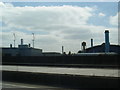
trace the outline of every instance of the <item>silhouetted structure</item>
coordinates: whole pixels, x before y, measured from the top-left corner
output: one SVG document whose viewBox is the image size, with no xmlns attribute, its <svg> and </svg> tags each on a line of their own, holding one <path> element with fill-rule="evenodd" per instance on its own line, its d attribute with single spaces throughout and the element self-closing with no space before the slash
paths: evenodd
<svg viewBox="0 0 120 90">
<path fill-rule="evenodd" d="M 105 30 L 105 53 L 108 53 L 109 51 L 110 44 L 109 41 L 109 31 L 107 30 Z"/>
<path fill-rule="evenodd" d="M 101 44 L 103 45 L 94 46 L 94 47 L 87 48 L 85 52 L 88 53 L 105 53 L 105 43 Z M 119 53 L 120 55 L 120 45 L 110 45 L 109 51 L 111 54 L 111 52 L 115 53 Z M 78 51 L 78 53 L 81 53 L 81 51 Z"/>
<path fill-rule="evenodd" d="M 82 42 L 82 52 L 85 52 L 86 46 L 86 42 Z"/>
<path fill-rule="evenodd" d="M 5 56 L 41 56 L 42 54 L 42 49 L 37 49 L 30 47 L 30 43 L 29 45 L 23 43 L 23 39 L 21 39 L 21 43 L 22 44 L 18 45 L 18 48 L 16 47 L 13 48 L 11 43 L 10 46 L 11 47 L 3 48 L 2 49 L 2 55 Z M 0 49 L 1 49 L 1 48 L 0 47 Z"/>
</svg>

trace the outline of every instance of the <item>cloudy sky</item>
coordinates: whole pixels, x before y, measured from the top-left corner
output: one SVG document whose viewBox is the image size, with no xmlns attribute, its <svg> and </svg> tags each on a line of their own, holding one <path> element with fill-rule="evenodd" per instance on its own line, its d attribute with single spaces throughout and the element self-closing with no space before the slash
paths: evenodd
<svg viewBox="0 0 120 90">
<path fill-rule="evenodd" d="M 24 39 L 24 43 L 26 44 L 31 43 L 32 46 L 32 33 L 36 34 L 35 35 L 35 47 L 43 49 L 43 51 L 54 51 L 61 52 L 61 46 L 64 46 L 66 52 L 70 51 L 73 52 L 77 52 L 80 48 L 81 50 L 81 42 L 85 41 L 86 43 L 87 41 L 87 47 L 90 47 L 90 40 L 92 37 L 94 41 L 94 45 L 99 45 L 103 43 L 104 41 L 104 33 L 105 29 L 109 29 L 110 33 L 110 43 L 113 44 L 118 44 L 118 13 L 118 3 L 116 2 L 12 2 L 6 3 L 0 2 L 0 12 L 1 10 L 0 16 L 2 17 L 0 20 L 0 26 L 2 29 L 2 33 L 0 33 L 0 36 L 2 36 L 2 42 L 0 43 L 0 47 L 7 47 L 10 45 L 8 44 L 13 44 L 13 33 L 15 33 L 16 37 L 16 48 L 19 43 L 20 45 L 20 38 Z"/>
</svg>

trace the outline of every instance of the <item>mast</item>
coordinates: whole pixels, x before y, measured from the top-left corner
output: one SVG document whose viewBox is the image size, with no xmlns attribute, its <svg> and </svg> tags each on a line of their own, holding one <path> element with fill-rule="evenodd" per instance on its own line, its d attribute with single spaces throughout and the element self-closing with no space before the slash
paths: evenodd
<svg viewBox="0 0 120 90">
<path fill-rule="evenodd" d="M 34 33 L 32 33 L 33 37 L 32 42 L 33 40 L 33 47 L 34 49 L 34 44 L 35 38 Z"/>
<path fill-rule="evenodd" d="M 15 47 L 15 42 L 16 38 L 15 33 L 13 33 L 14 41 L 14 49 Z"/>
</svg>

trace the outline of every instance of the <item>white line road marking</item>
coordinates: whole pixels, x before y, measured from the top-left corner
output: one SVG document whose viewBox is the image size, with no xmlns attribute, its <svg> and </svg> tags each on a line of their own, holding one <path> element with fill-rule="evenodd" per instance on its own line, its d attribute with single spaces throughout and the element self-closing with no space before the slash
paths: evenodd
<svg viewBox="0 0 120 90">
<path fill-rule="evenodd" d="M 15 87 L 24 88 L 38 88 L 36 87 L 27 86 L 19 85 L 7 84 L 6 83 L 3 85 L 7 85 Z"/>
<path fill-rule="evenodd" d="M 42 89 L 47 90 L 45 89 L 50 90 L 74 90 L 72 89 L 65 88 L 52 86 L 42 85 L 36 85 L 32 84 L 22 83 L 16 82 L 18 83 L 14 82 L 9 82 L 3 81 L 2 84 L 2 88 L 38 88 L 42 90 Z"/>
</svg>

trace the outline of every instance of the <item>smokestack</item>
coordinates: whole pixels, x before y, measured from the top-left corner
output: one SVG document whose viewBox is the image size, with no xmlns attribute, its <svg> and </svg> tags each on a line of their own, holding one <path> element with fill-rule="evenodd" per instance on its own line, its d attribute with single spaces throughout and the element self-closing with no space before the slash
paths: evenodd
<svg viewBox="0 0 120 90">
<path fill-rule="evenodd" d="M 109 31 L 107 30 L 105 30 L 105 52 L 108 53 L 109 51 L 109 45 L 110 47 L 109 38 Z"/>
<path fill-rule="evenodd" d="M 62 55 L 64 52 L 64 46 L 62 46 Z"/>
<path fill-rule="evenodd" d="M 30 47 L 31 47 L 30 43 L 29 46 Z"/>
<path fill-rule="evenodd" d="M 10 48 L 12 48 L 12 44 L 10 44 Z"/>
<path fill-rule="evenodd" d="M 93 47 L 93 39 L 91 39 L 91 47 Z"/>
<path fill-rule="evenodd" d="M 21 45 L 23 45 L 23 39 L 21 39 Z"/>
</svg>

